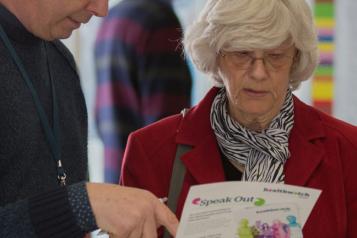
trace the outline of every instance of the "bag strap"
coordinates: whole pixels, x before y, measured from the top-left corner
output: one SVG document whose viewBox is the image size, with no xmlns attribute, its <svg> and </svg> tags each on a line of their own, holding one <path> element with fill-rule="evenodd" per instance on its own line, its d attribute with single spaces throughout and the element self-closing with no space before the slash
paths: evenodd
<svg viewBox="0 0 357 238">
<path fill-rule="evenodd" d="M 170 187 L 169 192 L 167 204 L 171 211 L 175 213 L 177 208 L 177 201 L 180 194 L 184 179 L 185 171 L 186 173 L 185 167 L 181 160 L 182 155 L 189 151 L 192 147 L 187 145 L 179 144 L 178 144 L 174 163 L 173 168 L 172 175 L 170 183 Z"/>
<path fill-rule="evenodd" d="M 180 158 L 187 152 L 192 149 L 192 146 L 182 144 L 178 144 L 177 147 L 175 158 L 173 166 L 172 174 L 171 178 L 167 204 L 170 209 L 173 213 L 175 213 L 177 208 L 177 204 L 178 198 L 180 194 L 184 179 L 185 171 L 186 173 L 185 167 Z M 169 232 L 165 229 L 164 232 L 163 238 L 169 238 L 170 236 Z M 183 109 L 181 112 L 183 119 L 187 113 L 188 109 Z"/>
</svg>

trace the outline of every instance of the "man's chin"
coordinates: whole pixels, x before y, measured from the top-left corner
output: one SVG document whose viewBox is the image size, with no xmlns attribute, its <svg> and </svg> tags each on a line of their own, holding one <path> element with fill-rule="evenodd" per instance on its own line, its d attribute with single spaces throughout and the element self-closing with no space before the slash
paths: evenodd
<svg viewBox="0 0 357 238">
<path fill-rule="evenodd" d="M 72 31 L 67 34 L 65 34 L 54 39 L 65 39 L 69 38 L 72 34 Z"/>
<path fill-rule="evenodd" d="M 59 39 L 66 39 L 70 37 L 72 33 L 73 32 L 65 32 L 67 33 L 55 34 L 34 34 L 38 37 L 46 41 L 53 41 Z"/>
<path fill-rule="evenodd" d="M 71 36 L 73 31 L 66 31 L 64 32 L 59 33 L 55 34 L 52 34 L 47 40 L 51 41 L 59 39 L 64 40 L 70 37 Z"/>
</svg>

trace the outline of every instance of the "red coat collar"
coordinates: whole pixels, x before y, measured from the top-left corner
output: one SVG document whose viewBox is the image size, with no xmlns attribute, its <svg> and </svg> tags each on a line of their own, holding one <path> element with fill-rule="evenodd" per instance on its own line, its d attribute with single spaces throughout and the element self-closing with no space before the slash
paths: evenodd
<svg viewBox="0 0 357 238">
<path fill-rule="evenodd" d="M 219 89 L 214 87 L 207 94 L 201 102 L 196 106 L 189 110 L 182 122 L 177 134 L 176 142 L 180 144 L 184 144 L 193 146 L 193 148 L 181 158 L 187 169 L 198 183 L 206 183 L 224 181 L 225 177 L 220 157 L 220 154 L 216 139 L 210 124 L 210 112 L 212 103 Z M 321 122 L 319 115 L 315 110 L 303 103 L 294 96 L 294 125 L 289 140 L 289 148 L 291 155 L 285 166 L 285 181 L 287 184 L 304 185 L 323 158 L 324 152 L 323 148 L 315 140 L 325 137 L 324 129 Z"/>
<path fill-rule="evenodd" d="M 318 141 L 326 137 L 322 121 L 319 114 L 316 110 L 300 101 L 298 98 L 294 97 L 294 125 L 289 140 L 289 148 L 291 156 L 287 161 L 285 165 L 285 182 L 288 184 L 300 185 L 301 186 L 305 185 L 311 175 L 321 162 L 325 154 L 324 147 Z"/>
</svg>

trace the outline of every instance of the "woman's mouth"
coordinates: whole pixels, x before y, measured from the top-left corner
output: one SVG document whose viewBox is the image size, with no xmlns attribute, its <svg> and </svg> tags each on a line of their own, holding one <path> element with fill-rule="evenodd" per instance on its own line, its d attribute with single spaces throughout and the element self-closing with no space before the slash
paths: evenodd
<svg viewBox="0 0 357 238">
<path fill-rule="evenodd" d="M 262 90 L 257 90 L 246 88 L 243 89 L 243 90 L 245 94 L 246 94 L 251 97 L 263 97 L 265 96 L 270 92 Z"/>
</svg>

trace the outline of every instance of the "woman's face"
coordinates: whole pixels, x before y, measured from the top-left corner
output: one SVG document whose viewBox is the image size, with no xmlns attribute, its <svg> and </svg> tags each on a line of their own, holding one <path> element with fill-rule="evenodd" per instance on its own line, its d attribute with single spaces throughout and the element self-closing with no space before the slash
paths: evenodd
<svg viewBox="0 0 357 238">
<path fill-rule="evenodd" d="M 229 113 L 233 118 L 240 122 L 246 120 L 272 120 L 279 112 L 284 102 L 288 87 L 290 74 L 296 52 L 295 47 L 282 45 L 274 49 L 264 50 L 225 52 L 221 52 L 218 61 L 220 73 L 227 92 L 228 99 Z"/>
</svg>

